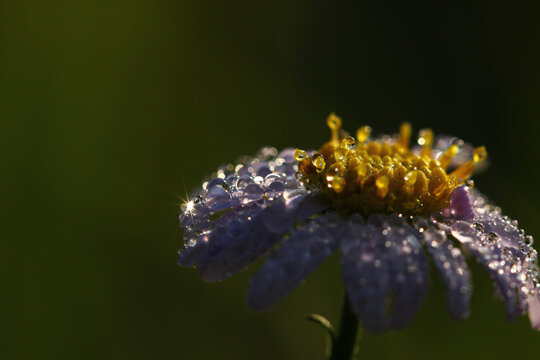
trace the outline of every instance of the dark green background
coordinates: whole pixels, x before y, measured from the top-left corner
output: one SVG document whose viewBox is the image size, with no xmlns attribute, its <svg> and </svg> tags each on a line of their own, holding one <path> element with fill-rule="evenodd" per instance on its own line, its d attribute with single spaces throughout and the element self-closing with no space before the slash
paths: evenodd
<svg viewBox="0 0 540 360">
<path fill-rule="evenodd" d="M 329 137 L 324 120 L 331 110 L 341 115 L 348 130 L 369 123 L 376 132 L 393 132 L 406 119 L 417 129 L 430 126 L 438 133 L 456 134 L 477 145 L 486 144 L 491 158 L 491 170 L 476 177 L 477 185 L 533 236 L 540 237 L 538 171 L 540 124 L 540 28 L 537 9 L 485 1 L 430 5 L 407 2 L 360 1 L 354 6 L 342 2 L 279 1 L 0 1 L 0 97 L 2 194 L 0 359 L 323 359 L 324 338 L 321 329 L 303 320 L 304 313 L 318 312 L 337 322 L 342 293 L 338 259 L 334 257 L 288 298 L 267 313 L 255 314 L 245 306 L 244 293 L 252 268 L 220 284 L 203 284 L 195 270 L 176 267 L 176 253 L 181 243 L 177 220 L 181 197 L 219 165 L 265 146 L 315 148 Z M 470 320 L 453 322 L 445 311 L 442 286 L 432 270 L 433 286 L 419 316 L 407 329 L 380 335 L 365 335 L 361 345 L 361 358 L 532 359 L 540 357 L 540 334 L 531 330 L 526 317 L 512 324 L 505 321 L 502 303 L 492 299 L 492 286 L 482 269 L 473 264 L 475 287 Z"/>
</svg>

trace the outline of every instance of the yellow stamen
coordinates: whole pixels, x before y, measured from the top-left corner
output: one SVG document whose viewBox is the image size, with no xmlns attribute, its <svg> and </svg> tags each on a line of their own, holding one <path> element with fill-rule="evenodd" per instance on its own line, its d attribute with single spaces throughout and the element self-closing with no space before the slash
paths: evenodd
<svg viewBox="0 0 540 360">
<path fill-rule="evenodd" d="M 332 132 L 331 142 L 335 143 L 339 143 L 339 131 L 341 128 L 342 121 L 341 120 L 335 113 L 331 113 L 328 117 L 327 119 L 327 123 Z"/>
<path fill-rule="evenodd" d="M 487 157 L 487 152 L 484 146 L 480 146 L 482 147 L 477 147 L 474 151 L 473 155 L 473 159 L 466 162 L 455 170 L 450 174 L 464 180 L 468 179 L 472 174 L 474 170 L 477 163 L 484 161 Z"/>
<path fill-rule="evenodd" d="M 370 135 L 372 130 L 371 127 L 367 126 L 363 126 L 357 130 L 357 138 L 359 143 L 363 143 L 368 139 Z"/>
<path fill-rule="evenodd" d="M 359 163 L 356 168 L 357 170 L 357 174 L 359 178 L 363 178 L 367 176 L 368 172 L 368 166 L 364 163 Z"/>
<path fill-rule="evenodd" d="M 454 144 L 449 147 L 438 159 L 440 163 L 442 168 L 446 170 L 451 163 L 454 157 L 458 154 L 459 150 L 458 146 Z"/>
<path fill-rule="evenodd" d="M 357 139 L 344 135 L 340 135 L 341 119 L 331 113 L 327 121 L 332 133 L 331 140 L 320 148 L 318 153 L 308 159 L 304 150 L 295 150 L 295 157 L 299 163 L 299 178 L 306 186 L 318 188 L 330 194 L 334 208 L 363 214 L 400 212 L 411 215 L 420 215 L 429 216 L 432 212 L 439 211 L 449 205 L 449 196 L 456 187 L 465 183 L 477 164 L 485 159 L 487 155 L 484 147 L 477 148 L 472 159 L 458 168 L 450 174 L 445 173 L 453 159 L 459 152 L 458 145 L 452 145 L 437 159 L 433 158 L 431 148 L 434 136 L 432 131 L 428 129 L 420 131 L 418 143 L 422 146 L 419 153 L 409 149 L 411 129 L 410 124 L 406 123 L 401 126 L 399 136 L 386 141 L 368 141 L 372 129 L 368 126 L 361 127 L 357 132 Z"/>
<path fill-rule="evenodd" d="M 410 139 L 412 132 L 412 128 L 410 123 L 406 122 L 405 122 L 401 125 L 400 130 L 400 145 L 404 148 L 409 148 L 410 143 Z"/>
<path fill-rule="evenodd" d="M 336 193 L 341 193 L 345 189 L 346 183 L 345 179 L 343 177 L 337 176 L 329 176 L 331 177 L 327 177 L 328 181 L 328 187 L 333 189 Z"/>
<path fill-rule="evenodd" d="M 414 190 L 414 186 L 416 182 L 418 175 L 418 171 L 415 170 L 407 172 L 404 178 L 405 191 L 409 194 Z"/>
<path fill-rule="evenodd" d="M 421 146 L 422 144 L 421 155 L 429 157 L 431 157 L 431 147 L 433 140 L 433 133 L 431 129 L 424 129 L 420 131 L 418 141 L 418 142 Z"/>
<path fill-rule="evenodd" d="M 383 198 L 387 195 L 389 186 L 389 181 L 388 177 L 387 177 L 383 175 L 383 176 L 378 177 L 375 182 L 376 188 L 377 188 L 376 193 L 377 197 L 382 198 Z"/>
</svg>

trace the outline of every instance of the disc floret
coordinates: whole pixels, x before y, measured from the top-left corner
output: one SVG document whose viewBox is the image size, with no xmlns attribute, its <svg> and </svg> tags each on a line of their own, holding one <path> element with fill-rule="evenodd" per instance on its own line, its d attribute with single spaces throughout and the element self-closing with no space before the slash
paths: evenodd
<svg viewBox="0 0 540 360">
<path fill-rule="evenodd" d="M 318 188 L 330 196 L 334 207 L 348 212 L 357 212 L 365 214 L 398 212 L 410 215 L 428 215 L 449 206 L 449 196 L 456 187 L 463 184 L 471 176 L 476 164 L 485 160 L 487 153 L 484 147 L 476 148 L 472 159 L 448 173 L 452 160 L 460 151 L 459 146 L 454 144 L 436 158 L 432 154 L 433 133 L 429 128 L 419 131 L 418 143 L 421 149 L 414 150 L 410 148 L 411 126 L 407 123 L 402 124 L 398 135 L 370 141 L 371 129 L 368 125 L 359 128 L 355 139 L 341 129 L 341 119 L 334 114 L 330 114 L 326 122 L 331 130 L 331 139 L 320 148 L 318 152 L 310 156 L 305 151 L 297 149 L 294 154 L 299 166 L 298 177 L 307 187 Z"/>
</svg>

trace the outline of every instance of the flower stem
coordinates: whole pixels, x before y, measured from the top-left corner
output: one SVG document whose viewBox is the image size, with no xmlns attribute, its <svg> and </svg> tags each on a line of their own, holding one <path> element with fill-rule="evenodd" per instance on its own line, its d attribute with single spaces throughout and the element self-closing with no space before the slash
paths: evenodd
<svg viewBox="0 0 540 360">
<path fill-rule="evenodd" d="M 351 308 L 347 294 L 345 294 L 339 331 L 332 350 L 330 360 L 354 360 L 356 356 L 356 349 L 359 338 L 359 330 L 357 317 L 353 312 Z"/>
</svg>

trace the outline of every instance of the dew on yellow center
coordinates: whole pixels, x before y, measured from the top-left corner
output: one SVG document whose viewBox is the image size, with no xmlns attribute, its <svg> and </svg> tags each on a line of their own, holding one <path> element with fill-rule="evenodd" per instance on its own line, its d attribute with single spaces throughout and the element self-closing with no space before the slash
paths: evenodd
<svg viewBox="0 0 540 360">
<path fill-rule="evenodd" d="M 485 160 L 487 153 L 483 146 L 475 149 L 473 158 L 449 173 L 446 172 L 453 159 L 459 152 L 459 146 L 453 144 L 435 159 L 432 154 L 433 132 L 429 129 L 420 130 L 418 144 L 422 146 L 419 152 L 414 152 L 409 148 L 412 131 L 410 124 L 405 123 L 401 126 L 399 135 L 390 140 L 370 140 L 371 128 L 367 126 L 360 127 L 356 134 L 356 139 L 341 130 L 341 119 L 332 113 L 326 121 L 331 131 L 331 140 L 323 145 L 311 158 L 305 151 L 297 149 L 294 155 L 299 164 L 298 178 L 308 187 L 317 188 L 330 195 L 335 208 L 365 214 L 398 212 L 411 215 L 428 215 L 449 206 L 449 196 L 456 187 L 464 183 L 472 174 L 477 163 Z"/>
</svg>

